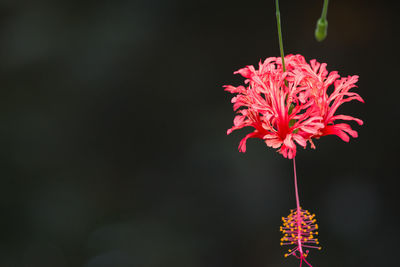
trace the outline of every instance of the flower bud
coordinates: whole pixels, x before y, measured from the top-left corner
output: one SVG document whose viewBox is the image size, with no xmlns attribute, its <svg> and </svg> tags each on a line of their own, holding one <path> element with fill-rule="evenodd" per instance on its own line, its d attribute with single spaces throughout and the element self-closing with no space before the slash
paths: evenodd
<svg viewBox="0 0 400 267">
<path fill-rule="evenodd" d="M 326 38 L 327 34 L 328 22 L 326 19 L 320 18 L 317 22 L 317 24 L 315 32 L 315 36 L 316 40 L 320 42 L 324 40 Z"/>
</svg>

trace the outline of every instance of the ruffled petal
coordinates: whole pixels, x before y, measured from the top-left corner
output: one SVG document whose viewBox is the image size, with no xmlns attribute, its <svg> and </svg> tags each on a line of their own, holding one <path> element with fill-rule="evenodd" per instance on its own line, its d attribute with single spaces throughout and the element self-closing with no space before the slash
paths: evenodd
<svg viewBox="0 0 400 267">
<path fill-rule="evenodd" d="M 345 115 L 335 115 L 337 116 L 333 116 L 330 121 L 339 120 L 352 120 L 356 121 L 359 125 L 363 125 L 363 121 L 362 120 L 351 116 Z"/>
<path fill-rule="evenodd" d="M 235 87 L 231 85 L 225 85 L 222 87 L 226 88 L 224 90 L 229 92 L 232 93 L 244 93 L 246 90 L 244 86 L 241 86 Z"/>
<path fill-rule="evenodd" d="M 354 138 L 358 137 L 358 133 L 355 131 L 347 124 L 341 123 L 343 124 L 330 125 L 326 126 L 322 131 L 322 135 L 320 136 L 331 135 L 335 135 L 342 139 L 343 141 L 348 142 L 349 142 L 350 138 L 349 135 L 353 137 Z"/>
<path fill-rule="evenodd" d="M 267 146 L 277 149 L 275 148 L 279 148 L 282 144 L 283 143 L 277 135 L 273 135 L 270 134 L 266 135 L 265 134 L 264 138 L 267 145 Z"/>
<path fill-rule="evenodd" d="M 303 147 L 306 147 L 307 141 L 306 143 L 306 139 L 304 139 L 301 135 L 297 134 L 294 134 L 293 136 L 293 140 L 294 140 L 300 145 Z"/>
<path fill-rule="evenodd" d="M 245 153 L 246 151 L 246 145 L 247 139 L 252 138 L 258 137 L 259 135 L 258 133 L 254 132 L 247 134 L 240 142 L 238 147 L 239 151 L 240 152 Z"/>
</svg>

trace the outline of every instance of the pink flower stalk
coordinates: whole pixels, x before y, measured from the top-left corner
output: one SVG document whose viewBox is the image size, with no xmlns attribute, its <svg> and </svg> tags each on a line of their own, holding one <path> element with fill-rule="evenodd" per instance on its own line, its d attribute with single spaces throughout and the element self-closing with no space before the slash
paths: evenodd
<svg viewBox="0 0 400 267">
<path fill-rule="evenodd" d="M 358 80 L 358 76 L 350 76 L 346 78 L 341 78 L 336 71 L 328 73 L 325 63 L 321 64 L 315 60 L 311 60 L 309 65 L 301 55 L 286 55 L 285 60 L 286 73 L 283 71 L 281 58 L 269 57 L 262 64 L 260 61 L 258 70 L 253 66 L 248 66 L 233 73 L 240 74 L 245 78 L 245 85 L 235 87 L 230 85 L 224 86 L 226 91 L 236 94 L 232 99 L 234 111 L 238 114 L 234 119 L 234 126 L 227 131 L 227 135 L 236 130 L 245 127 L 253 127 L 254 131 L 245 136 L 239 143 L 239 152 L 246 152 L 246 143 L 248 138 L 262 138 L 268 147 L 276 148 L 286 158 L 293 159 L 296 154 L 296 146 L 299 145 L 305 148 L 308 141 L 313 149 L 315 147 L 311 139 L 327 135 L 336 135 L 346 142 L 350 139 L 348 135 L 356 138 L 358 133 L 345 123 L 334 124 L 336 120 L 355 120 L 360 126 L 363 122 L 359 119 L 345 115 L 334 115 L 341 104 L 354 100 L 365 102 L 357 93 L 349 92 Z M 334 85 L 333 94 L 327 95 L 328 86 Z"/>
</svg>

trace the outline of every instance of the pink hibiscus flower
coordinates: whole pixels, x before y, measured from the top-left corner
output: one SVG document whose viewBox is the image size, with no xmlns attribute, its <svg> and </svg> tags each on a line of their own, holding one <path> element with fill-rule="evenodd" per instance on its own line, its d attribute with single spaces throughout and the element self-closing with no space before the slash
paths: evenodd
<svg viewBox="0 0 400 267">
<path fill-rule="evenodd" d="M 353 100 L 363 101 L 359 95 L 349 91 L 357 81 L 358 76 L 342 78 L 335 72 L 328 73 L 325 63 L 321 64 L 313 60 L 308 64 L 302 55 L 289 55 L 285 56 L 286 73 L 282 69 L 281 58 L 269 57 L 263 63 L 259 63 L 258 71 L 251 65 L 234 72 L 241 75 L 245 78 L 245 85 L 235 87 L 230 85 L 224 86 L 226 91 L 236 94 L 232 99 L 234 111 L 238 114 L 234 119 L 234 126 L 227 131 L 227 135 L 236 130 L 245 127 L 253 127 L 254 131 L 245 136 L 239 144 L 239 152 L 245 152 L 247 139 L 252 138 L 263 139 L 268 147 L 276 148 L 285 158 L 294 158 L 296 154 L 296 146 L 299 145 L 305 148 L 308 140 L 313 148 L 312 138 L 318 138 L 325 135 L 335 134 L 348 143 L 349 139 L 348 135 L 357 138 L 357 132 L 351 129 L 349 125 L 344 123 L 334 124 L 335 120 L 354 120 L 361 125 L 361 120 L 345 115 L 333 115 L 341 104 Z M 327 89 L 333 82 L 335 89 L 331 95 L 327 95 Z"/>
</svg>

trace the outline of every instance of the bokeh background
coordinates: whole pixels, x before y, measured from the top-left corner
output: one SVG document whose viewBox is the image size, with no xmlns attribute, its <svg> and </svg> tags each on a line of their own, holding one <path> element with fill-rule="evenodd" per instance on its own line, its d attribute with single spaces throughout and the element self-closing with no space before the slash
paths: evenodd
<svg viewBox="0 0 400 267">
<path fill-rule="evenodd" d="M 233 71 L 267 57 L 279 55 L 274 6 L 274 1 L 140 0 L 88 1 L 66 0 L 1 0 L 0 8 L 0 267 L 131 267 L 220 267 L 297 266 L 297 259 L 283 259 L 286 248 L 279 247 L 281 217 L 286 216 L 295 205 L 292 164 L 257 139 L 249 140 L 247 154 L 237 152 L 238 141 L 250 130 L 244 130 L 226 137 L 226 129 L 231 127 L 234 115 L 230 101 L 231 96 L 222 89 L 223 84 L 241 84 L 242 78 L 233 76 Z M 362 118 L 365 126 L 353 125 L 360 135 L 346 144 L 333 135 L 316 142 L 317 150 L 299 150 L 297 161 L 302 206 L 317 214 L 323 250 L 310 252 L 310 262 L 317 266 L 397 266 L 399 217 L 398 206 L 399 100 L 397 38 L 399 26 L 397 10 L 383 1 L 330 1 L 328 16 L 329 31 L 327 40 L 319 44 L 313 37 L 316 22 L 320 15 L 323 1 L 280 1 L 285 53 L 301 53 L 307 58 L 327 62 L 329 70 L 338 70 L 343 76 L 359 74 L 358 91 L 367 103 L 348 103 L 341 108 L 342 113 Z"/>
</svg>

